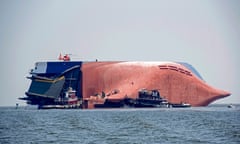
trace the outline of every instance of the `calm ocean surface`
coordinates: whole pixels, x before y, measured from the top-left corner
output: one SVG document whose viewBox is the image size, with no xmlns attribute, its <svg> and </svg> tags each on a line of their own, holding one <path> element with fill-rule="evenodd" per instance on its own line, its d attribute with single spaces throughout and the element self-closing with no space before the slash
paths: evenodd
<svg viewBox="0 0 240 144">
<path fill-rule="evenodd" d="M 127 144 L 132 143 L 139 144 L 168 143 L 211 143 L 216 144 L 221 143 L 226 144 L 233 143 L 240 144 L 240 106 L 233 108 L 229 108 L 225 105 L 218 106 L 200 107 L 180 109 L 167 108 L 155 109 L 119 109 L 71 110 L 38 110 L 34 107 L 21 107 L 17 109 L 14 107 L 0 107 L 0 143 L 25 143 L 71 143 L 102 144 Z"/>
</svg>

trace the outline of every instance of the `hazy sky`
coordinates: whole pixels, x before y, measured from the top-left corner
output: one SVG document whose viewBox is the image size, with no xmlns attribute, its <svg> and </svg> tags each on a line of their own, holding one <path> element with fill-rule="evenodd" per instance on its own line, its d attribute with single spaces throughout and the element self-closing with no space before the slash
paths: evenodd
<svg viewBox="0 0 240 144">
<path fill-rule="evenodd" d="M 233 96 L 216 101 L 216 103 L 240 103 L 240 57 L 240 0 L 234 0 L 165 0 L 91 0 L 83 1 L 79 0 L 73 1 L 50 0 L 42 1 L 18 1 L 0 0 L 0 48 L 1 52 L 0 63 L 1 68 L 0 75 L 0 106 L 13 105 L 16 103 L 24 104 L 16 98 L 24 96 L 25 91 L 29 89 L 30 81 L 26 77 L 36 61 L 56 60 L 60 53 L 71 53 L 74 60 L 112 60 L 153 61 L 181 61 L 190 63 L 198 70 L 208 84 L 217 88 L 230 91 Z"/>
</svg>

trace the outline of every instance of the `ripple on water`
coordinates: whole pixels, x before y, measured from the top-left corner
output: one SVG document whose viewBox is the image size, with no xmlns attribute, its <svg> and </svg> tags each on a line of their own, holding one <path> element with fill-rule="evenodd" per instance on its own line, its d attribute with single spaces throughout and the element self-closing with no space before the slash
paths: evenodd
<svg viewBox="0 0 240 144">
<path fill-rule="evenodd" d="M 121 143 L 144 143 L 217 143 L 240 143 L 240 122 L 239 124 L 240 115 L 239 111 L 230 109 L 212 107 L 206 107 L 204 108 L 178 109 L 131 109 L 97 110 L 32 110 L 20 109 L 20 110 L 0 108 L 0 143 L 94 143 L 100 144 Z"/>
</svg>

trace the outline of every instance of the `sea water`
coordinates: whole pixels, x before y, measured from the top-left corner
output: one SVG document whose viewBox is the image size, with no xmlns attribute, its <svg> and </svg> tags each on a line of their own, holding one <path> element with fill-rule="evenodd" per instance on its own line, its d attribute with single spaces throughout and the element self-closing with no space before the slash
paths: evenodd
<svg viewBox="0 0 240 144">
<path fill-rule="evenodd" d="M 0 107 L 0 143 L 12 143 L 17 144 L 22 143 L 26 144 L 31 143 L 60 143 L 107 144 L 138 144 L 171 143 L 197 143 L 209 143 L 218 144 L 222 143 L 226 144 L 233 143 L 240 144 L 240 107 L 239 105 L 234 108 L 229 108 L 225 105 L 221 105 L 219 106 L 198 107 L 186 108 L 151 108 L 137 109 L 133 108 L 129 109 L 105 109 L 83 110 L 79 109 L 65 110 L 58 110 L 54 109 L 50 110 L 39 110 L 36 108 L 28 107 L 20 107 L 17 109 L 13 107 Z"/>
</svg>

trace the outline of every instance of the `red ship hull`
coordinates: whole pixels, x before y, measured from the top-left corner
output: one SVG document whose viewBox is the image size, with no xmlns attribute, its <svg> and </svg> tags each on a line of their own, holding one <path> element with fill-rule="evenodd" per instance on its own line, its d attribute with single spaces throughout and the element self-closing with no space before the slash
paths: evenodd
<svg viewBox="0 0 240 144">
<path fill-rule="evenodd" d="M 103 98 L 109 101 L 116 102 L 120 101 L 127 97 L 134 99 L 137 97 L 139 90 L 144 88 L 149 89 L 158 89 L 163 97 L 171 103 L 182 103 L 182 102 L 191 104 L 193 106 L 206 106 L 215 100 L 229 96 L 230 94 L 229 92 L 214 88 L 209 85 L 200 78 L 193 72 L 185 66 L 178 63 L 170 62 L 92 62 L 88 63 L 84 63 L 81 68 L 82 74 L 82 92 L 83 100 L 89 104 L 84 108 L 94 108 L 94 104 L 98 104 L 104 102 L 102 98 L 96 98 L 96 96 L 102 92 L 107 96 Z"/>
</svg>

